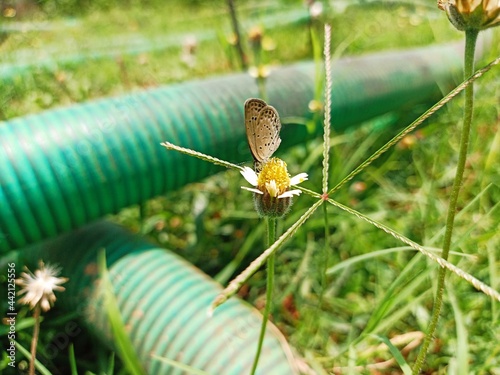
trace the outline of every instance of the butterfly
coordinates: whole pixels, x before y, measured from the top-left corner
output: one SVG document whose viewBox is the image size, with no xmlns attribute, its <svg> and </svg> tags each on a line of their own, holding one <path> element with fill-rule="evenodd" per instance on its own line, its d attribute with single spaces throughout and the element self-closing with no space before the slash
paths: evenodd
<svg viewBox="0 0 500 375">
<path fill-rule="evenodd" d="M 281 142 L 279 134 L 281 129 L 281 123 L 278 113 L 275 108 L 269 105 L 263 100 L 254 98 L 246 99 L 244 106 L 245 122 L 247 138 L 250 150 L 254 159 L 254 166 L 256 171 L 260 171 L 262 165 L 267 162 L 278 148 Z"/>
</svg>

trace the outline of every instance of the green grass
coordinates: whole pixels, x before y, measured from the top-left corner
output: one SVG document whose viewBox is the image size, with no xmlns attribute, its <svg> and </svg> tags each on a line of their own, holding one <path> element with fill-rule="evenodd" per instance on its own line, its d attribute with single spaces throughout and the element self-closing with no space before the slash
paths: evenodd
<svg viewBox="0 0 500 375">
<path fill-rule="evenodd" d="M 322 282 L 324 235 L 324 218 L 317 212 L 276 257 L 274 322 L 311 367 L 324 375 L 334 367 L 343 367 L 342 373 L 370 373 L 355 367 L 389 360 L 394 357 L 378 336 L 392 338 L 427 329 L 436 282 L 437 266 L 376 228 L 334 208 L 328 207 L 330 228 L 327 285 Z M 381 222 L 428 248 L 441 247 L 447 202 L 456 160 L 462 104 L 461 96 L 440 111 L 414 135 L 406 139 L 335 194 L 333 198 Z M 143 227 L 137 206 L 126 209 L 112 219 L 149 235 L 214 276 L 231 264 L 231 271 L 240 271 L 263 250 L 261 226 L 249 195 L 239 189 L 243 181 L 231 170 L 147 203 Z M 235 53 L 215 36 L 199 43 L 194 68 L 190 68 L 180 62 L 182 40 L 164 49 L 122 56 L 121 64 L 113 57 L 60 64 L 55 70 L 35 69 L 16 81 L 0 83 L 0 118 L 7 119 L 60 106 L 164 84 L 239 70 Z M 164 35 L 193 33 L 192 23 L 201 34 L 209 31 L 224 37 L 230 33 L 229 18 L 221 8 L 225 2 L 198 2 L 188 3 L 170 1 L 168 10 L 157 1 L 149 6 L 97 7 L 78 14 L 75 27 L 61 26 L 65 15 L 36 12 L 23 21 L 28 23 L 37 20 L 58 26 L 53 31 L 12 34 L 0 47 L 2 62 L 19 61 L 13 58 L 18 50 L 29 49 L 37 59 L 49 50 L 62 57 L 108 47 L 110 42 L 139 31 L 148 41 Z M 500 191 L 498 117 L 499 80 L 497 68 L 476 83 L 476 109 L 467 168 L 452 247 L 451 262 L 499 290 L 500 238 L 498 234 Z M 465 365 L 472 374 L 500 374 L 500 306 L 452 274 L 446 281 L 451 291 L 446 295 L 442 317 L 427 361 L 426 374 L 463 374 Z M 327 16 L 333 27 L 332 49 L 339 54 L 359 54 L 388 49 L 398 49 L 461 38 L 438 9 L 376 3 L 354 7 Z M 352 131 L 332 136 L 331 185 L 336 183 L 398 131 L 393 127 L 377 133 L 370 122 Z M 265 33 L 275 41 L 276 49 L 265 54 L 265 63 L 280 64 L 312 57 L 306 24 L 297 23 L 273 28 L 265 24 Z M 292 173 L 307 171 L 311 177 L 304 187 L 321 187 L 321 157 L 319 140 L 291 149 L 284 157 Z M 80 373 L 106 371 L 113 355 L 100 348 L 89 351 L 90 339 L 79 336 L 74 344 L 76 363 Z M 261 270 L 252 279 L 239 295 L 261 309 L 265 292 L 265 271 Z M 288 228 L 314 201 L 306 195 L 298 198 L 280 230 Z M 58 329 L 57 312 L 45 317 L 40 348 L 48 345 Z M 62 355 L 44 365 L 48 368 L 70 369 L 70 360 Z M 248 20 L 255 2 L 238 3 L 242 20 Z M 498 34 L 484 62 L 499 55 Z M 280 10 L 301 7 L 302 1 L 278 2 Z M 20 330 L 19 340 L 24 347 L 29 347 L 30 330 Z M 403 354 L 411 367 L 419 350 L 414 348 Z M 395 362 L 380 373 L 403 373 Z M 266 7 L 262 7 L 249 26 L 266 15 Z M 229 273 L 222 273 L 222 279 L 227 280 Z M 19 318 L 28 319 L 24 310 Z"/>
</svg>

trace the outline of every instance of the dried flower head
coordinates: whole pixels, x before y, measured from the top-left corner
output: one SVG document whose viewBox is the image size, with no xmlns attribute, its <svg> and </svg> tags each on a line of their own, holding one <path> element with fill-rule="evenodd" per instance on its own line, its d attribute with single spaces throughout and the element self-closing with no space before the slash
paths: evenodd
<svg viewBox="0 0 500 375">
<path fill-rule="evenodd" d="M 474 29 L 477 30 L 481 30 L 500 25 L 500 0 L 438 0 L 438 7 L 446 12 L 450 21 L 457 29 L 462 31 Z"/>
<path fill-rule="evenodd" d="M 68 278 L 62 277 L 57 277 L 60 270 L 56 266 L 45 265 L 41 260 L 39 263 L 39 269 L 37 269 L 33 275 L 26 267 L 26 272 L 21 272 L 21 278 L 16 279 L 16 284 L 22 287 L 22 288 L 18 295 L 26 294 L 19 301 L 19 303 L 29 305 L 32 310 L 38 303 L 43 311 L 48 311 L 56 300 L 54 293 L 54 291 L 63 291 L 66 289 L 59 285 L 68 281 Z"/>
<path fill-rule="evenodd" d="M 300 195 L 301 191 L 297 189 L 290 190 L 291 185 L 296 185 L 308 179 L 307 173 L 301 173 L 291 178 L 287 170 L 285 162 L 278 158 L 272 158 L 263 165 L 261 170 L 258 174 L 250 168 L 244 167 L 240 174 L 255 188 L 241 187 L 244 189 L 253 192 L 256 209 L 261 216 L 276 217 L 281 217 L 287 212 L 291 205 L 293 195 Z"/>
<path fill-rule="evenodd" d="M 254 26 L 249 30 L 248 34 L 248 38 L 253 47 L 260 47 L 264 33 L 262 27 L 258 26 Z"/>
<path fill-rule="evenodd" d="M 323 4 L 319 1 L 311 1 L 309 7 L 309 11 L 311 18 L 315 19 L 320 17 L 323 13 Z"/>
<path fill-rule="evenodd" d="M 196 57 L 195 57 L 197 46 L 198 48 L 198 43 L 196 38 L 194 35 L 190 35 L 185 38 L 183 42 L 182 49 L 181 60 L 192 69 L 195 65 Z"/>
</svg>

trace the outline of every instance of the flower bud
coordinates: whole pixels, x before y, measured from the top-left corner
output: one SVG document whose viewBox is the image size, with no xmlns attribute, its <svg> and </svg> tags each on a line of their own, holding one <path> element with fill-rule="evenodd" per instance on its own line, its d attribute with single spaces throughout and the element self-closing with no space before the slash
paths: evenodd
<svg viewBox="0 0 500 375">
<path fill-rule="evenodd" d="M 460 31 L 471 30 L 481 30 L 500 25 L 500 0 L 438 0 L 438 7 L 446 12 L 451 23 Z"/>
<path fill-rule="evenodd" d="M 283 198 L 273 197 L 267 191 L 261 194 L 254 193 L 254 202 L 255 208 L 259 215 L 259 216 L 264 217 L 278 218 L 284 216 L 289 210 L 292 204 L 292 197 L 285 197 Z"/>
<path fill-rule="evenodd" d="M 248 33 L 248 37 L 249 41 L 253 48 L 260 48 L 264 34 L 262 28 L 259 26 L 253 26 Z"/>
</svg>

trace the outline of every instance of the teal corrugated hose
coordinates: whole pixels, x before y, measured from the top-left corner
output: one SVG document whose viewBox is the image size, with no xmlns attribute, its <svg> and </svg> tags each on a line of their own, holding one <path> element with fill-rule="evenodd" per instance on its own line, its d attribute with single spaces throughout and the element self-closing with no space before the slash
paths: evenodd
<svg viewBox="0 0 500 375">
<path fill-rule="evenodd" d="M 83 323 L 98 338 L 111 346 L 113 342 L 106 312 L 103 308 L 103 296 L 95 282 L 97 278 L 97 252 L 105 248 L 109 272 L 122 318 L 129 330 L 129 337 L 147 374 L 189 374 L 173 366 L 162 362 L 152 356 L 174 360 L 214 375 L 244 375 L 250 372 L 257 344 L 261 317 L 256 310 L 236 299 L 231 299 L 215 311 L 213 317 L 208 317 L 207 309 L 213 299 L 222 290 L 216 283 L 193 266 L 173 253 L 157 247 L 113 224 L 101 222 L 48 242 L 28 252 L 33 259 L 42 259 L 46 262 L 57 263 L 64 269 L 64 275 L 70 276 L 66 292 L 58 294 L 57 305 L 71 311 L 81 311 Z M 259 365 L 258 374 L 288 375 L 297 374 L 288 344 L 276 328 L 270 325 L 265 338 L 263 352 Z"/>
<path fill-rule="evenodd" d="M 164 140 L 235 162 L 252 160 L 245 143 L 243 120 L 243 103 L 249 97 L 259 96 L 254 79 L 245 74 L 234 74 L 229 76 L 173 85 L 115 98 L 99 100 L 11 120 L 0 124 L 0 208 L 0 252 L 19 248 L 63 233 L 131 205 L 136 204 L 203 178 L 220 169 L 206 162 L 165 150 L 159 143 Z M 392 52 L 339 60 L 333 65 L 333 96 L 332 117 L 335 130 L 339 131 L 349 126 L 406 105 L 418 103 L 440 95 L 437 82 L 448 83 L 461 68 L 460 53 L 456 47 L 449 45 L 398 52 Z M 268 101 L 277 108 L 282 118 L 289 116 L 309 116 L 308 104 L 314 95 L 314 63 L 307 62 L 273 70 L 268 80 Z M 305 127 L 289 125 L 282 130 L 282 149 L 316 135 L 307 133 Z"/>
</svg>

